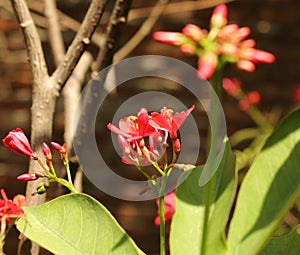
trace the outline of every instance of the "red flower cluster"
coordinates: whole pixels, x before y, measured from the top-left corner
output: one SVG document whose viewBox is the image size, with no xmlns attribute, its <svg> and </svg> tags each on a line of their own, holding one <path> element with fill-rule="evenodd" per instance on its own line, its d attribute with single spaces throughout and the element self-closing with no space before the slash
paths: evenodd
<svg viewBox="0 0 300 255">
<path fill-rule="evenodd" d="M 24 214 L 23 210 L 20 207 L 25 205 L 25 198 L 24 196 L 19 194 L 15 196 L 14 196 L 13 200 L 9 200 L 3 188 L 0 191 L 2 198 L 1 200 L 0 198 L 0 219 L 5 218 L 6 222 L 8 223 L 13 220 L 19 217 Z"/>
<path fill-rule="evenodd" d="M 254 47 L 256 42 L 252 39 L 246 39 L 249 35 L 251 31 L 249 27 L 240 27 L 235 24 L 231 24 L 227 25 L 227 13 L 228 11 L 226 5 L 222 4 L 215 8 L 211 17 L 210 26 L 210 31 L 208 31 L 192 24 L 188 24 L 182 29 L 182 33 L 178 32 L 157 31 L 153 33 L 153 38 L 160 42 L 177 46 L 180 46 L 181 51 L 185 54 L 192 55 L 196 55 L 199 57 L 198 64 L 198 75 L 200 79 L 209 79 L 215 71 L 218 65 L 222 65 L 227 62 L 236 63 L 238 68 L 250 72 L 254 72 L 256 63 L 271 63 L 275 61 L 274 55 L 265 51 L 256 49 Z"/>
<path fill-rule="evenodd" d="M 111 123 L 107 124 L 107 128 L 118 135 L 118 140 L 123 152 L 122 161 L 127 164 L 142 165 L 151 164 L 152 161 L 157 162 L 161 156 L 161 153 L 165 147 L 168 136 L 174 141 L 173 146 L 176 146 L 175 150 L 180 150 L 179 140 L 177 140 L 177 131 L 194 108 L 194 105 L 186 111 L 173 114 L 173 111 L 165 107 L 159 112 L 153 112 L 149 115 L 145 108 L 141 108 L 137 116 L 131 116 L 123 118 L 119 122 L 119 127 L 117 127 Z M 146 137 L 148 141 L 147 145 L 145 141 Z"/>
<path fill-rule="evenodd" d="M 257 104 L 260 102 L 261 97 L 259 92 L 257 91 L 252 91 L 246 94 L 242 91 L 242 81 L 237 78 L 230 79 L 228 78 L 224 78 L 223 81 L 223 87 L 226 92 L 230 95 L 237 99 L 239 102 L 239 106 L 240 110 L 245 111 L 252 105 Z"/>
</svg>

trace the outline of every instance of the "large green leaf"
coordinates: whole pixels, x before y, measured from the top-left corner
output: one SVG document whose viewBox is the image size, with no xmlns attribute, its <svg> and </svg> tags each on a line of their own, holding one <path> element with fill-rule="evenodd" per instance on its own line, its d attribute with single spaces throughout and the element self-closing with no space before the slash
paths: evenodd
<svg viewBox="0 0 300 255">
<path fill-rule="evenodd" d="M 222 159 L 214 176 L 205 186 L 199 186 L 199 180 L 204 167 L 198 167 L 193 170 L 184 182 L 180 185 L 176 194 L 176 212 L 172 221 L 170 237 L 170 247 L 172 255 L 192 254 L 195 255 L 207 255 L 211 254 L 216 255 L 220 255 L 225 254 L 226 248 L 224 238 L 225 227 L 228 219 L 234 196 L 235 190 L 235 161 L 228 142 L 227 137 L 224 143 Z"/>
<path fill-rule="evenodd" d="M 276 237 L 271 239 L 263 249 L 260 255 L 299 255 L 300 251 L 300 226 L 297 226 L 288 234 L 281 237 Z"/>
<path fill-rule="evenodd" d="M 235 254 L 250 255 L 257 254 L 272 235 L 280 223 L 286 213 L 300 194 L 300 108 L 285 118 L 269 138 L 262 150 L 253 163 L 242 183 L 238 197 L 233 217 L 230 226 L 228 237 L 229 254 Z"/>
<path fill-rule="evenodd" d="M 27 237 L 53 253 L 59 255 L 85 255 L 120 254 L 125 255 L 130 254 L 143 254 L 134 243 L 104 206 L 90 196 L 82 194 L 70 194 L 55 199 L 51 201 L 36 207 L 24 207 L 25 218 L 18 221 L 17 226 L 18 230 L 23 233 Z"/>
</svg>

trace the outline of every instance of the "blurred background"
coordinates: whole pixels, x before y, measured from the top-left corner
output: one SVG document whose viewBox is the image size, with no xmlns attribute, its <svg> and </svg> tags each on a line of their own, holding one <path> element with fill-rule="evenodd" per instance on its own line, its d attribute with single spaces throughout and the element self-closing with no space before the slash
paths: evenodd
<svg viewBox="0 0 300 255">
<path fill-rule="evenodd" d="M 250 37 L 256 40 L 257 44 L 256 48 L 272 52 L 276 57 L 276 63 L 269 65 L 258 65 L 255 73 L 247 73 L 239 70 L 233 65 L 226 67 L 224 77 L 238 77 L 242 80 L 245 91 L 258 90 L 261 94 L 261 102 L 259 107 L 267 114 L 275 109 L 283 115 L 291 110 L 297 103 L 294 98 L 295 91 L 300 85 L 300 2 L 296 0 L 244 0 L 231 2 L 227 4 L 229 11 L 228 17 L 229 23 L 236 23 L 240 26 L 249 26 L 252 31 Z M 21 127 L 30 138 L 31 77 L 22 35 L 15 17 L 8 0 L 2 0 L 0 4 L 0 104 L 0 136 L 2 140 L 10 130 Z M 95 197 L 107 207 L 136 242 L 147 254 L 158 254 L 159 242 L 159 229 L 153 223 L 157 210 L 155 201 L 136 202 L 124 201 L 108 196 L 100 191 L 84 178 L 83 191 Z M 208 28 L 213 6 L 206 1 L 204 5 L 209 6 L 203 9 L 199 3 L 205 1 L 173 1 L 168 3 L 176 4 L 171 12 L 162 13 L 149 32 L 160 30 L 180 31 L 188 23 L 192 23 L 204 28 Z M 27 171 L 28 159 L 10 152 L 1 143 L 0 148 L 0 187 L 5 188 L 9 197 L 25 191 L 25 184 L 17 181 L 16 176 Z M 58 8 L 64 16 L 59 16 L 64 22 L 62 29 L 65 45 L 68 46 L 77 30 L 70 22 L 81 21 L 89 4 L 88 0 L 57 0 Z M 147 54 L 165 55 L 179 59 L 196 67 L 197 59 L 182 55 L 178 48 L 155 42 L 149 33 L 127 56 L 135 56 Z M 133 0 L 132 9 L 129 14 L 129 20 L 121 36 L 121 46 L 125 44 L 136 32 L 149 15 L 157 1 L 143 1 Z M 224 107 L 229 135 L 239 128 L 250 127 L 254 125 L 250 118 L 238 109 L 236 100 L 224 94 Z M 28 0 L 31 11 L 42 41 L 50 72 L 54 71 L 54 61 L 49 49 L 48 35 L 46 30 L 47 26 L 43 13 L 43 1 Z M 106 103 L 108 108 L 121 104 L 124 100 L 144 88 L 135 84 L 131 86 L 122 86 Z M 59 97 L 55 117 L 54 134 L 53 141 L 63 142 L 64 122 L 63 100 Z M 97 129 L 97 137 L 100 141 L 111 135 L 105 128 L 107 123 L 111 121 L 112 115 L 106 115 Z M 16 254 L 15 241 L 18 232 L 12 232 L 7 242 L 7 255 Z M 109 1 L 109 7 L 96 33 L 100 34 L 109 17 L 109 11 L 113 5 L 114 1 Z M 87 49 L 95 58 L 97 54 L 97 48 L 93 42 Z M 57 191 L 53 187 L 48 194 L 49 199 L 57 195 Z M 164 85 L 175 95 L 183 92 L 170 87 Z M 147 90 L 155 88 L 151 84 L 147 84 Z M 90 73 L 86 77 L 86 82 L 91 78 Z M 183 95 L 188 102 L 190 95 Z M 121 160 L 109 158 L 113 162 Z M 101 146 L 105 148 L 105 140 Z M 223 1 L 214 1 L 218 3 Z"/>
</svg>

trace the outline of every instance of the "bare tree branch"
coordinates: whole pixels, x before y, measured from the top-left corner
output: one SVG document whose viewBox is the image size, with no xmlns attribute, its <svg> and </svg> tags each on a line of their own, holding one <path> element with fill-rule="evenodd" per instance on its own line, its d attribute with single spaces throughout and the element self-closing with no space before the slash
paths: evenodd
<svg viewBox="0 0 300 255">
<path fill-rule="evenodd" d="M 102 42 L 102 46 L 100 47 L 100 51 L 97 57 L 95 65 L 93 66 L 93 70 L 96 72 L 108 66 L 112 63 L 114 53 L 117 49 L 120 36 L 123 25 L 126 23 L 129 10 L 131 6 L 132 0 L 117 0 L 114 7 L 112 14 L 103 39 Z"/>
<path fill-rule="evenodd" d="M 54 72 L 51 78 L 56 85 L 56 91 L 60 92 L 67 79 L 69 78 L 76 64 L 84 50 L 85 46 L 89 44 L 93 33 L 95 30 L 101 17 L 102 17 L 107 0 L 92 0 L 92 1 L 85 17 L 79 30 L 69 48 L 65 56 L 63 61 Z"/>
<path fill-rule="evenodd" d="M 114 62 L 116 62 L 122 59 L 123 59 L 134 50 L 141 41 L 148 35 L 151 30 L 151 29 L 158 19 L 168 1 L 164 0 L 159 0 L 150 13 L 148 17 L 144 22 L 139 29 L 134 35 L 114 56 Z"/>
<path fill-rule="evenodd" d="M 193 11 L 201 9 L 203 9 L 215 6 L 219 4 L 224 3 L 235 1 L 235 0 L 200 0 L 196 1 L 188 1 L 176 2 L 167 4 L 162 13 L 162 15 L 167 15 L 177 13 Z M 131 21 L 139 18 L 148 17 L 149 13 L 150 12 L 151 12 L 152 7 L 147 7 L 145 8 L 140 8 L 131 10 L 128 17 L 128 22 L 132 22 Z"/>
<path fill-rule="evenodd" d="M 45 16 L 47 17 L 48 21 L 48 28 L 49 40 L 52 51 L 55 64 L 57 67 L 62 61 L 65 53 L 65 49 L 59 21 L 58 18 L 56 2 L 55 0 L 45 0 Z"/>
</svg>

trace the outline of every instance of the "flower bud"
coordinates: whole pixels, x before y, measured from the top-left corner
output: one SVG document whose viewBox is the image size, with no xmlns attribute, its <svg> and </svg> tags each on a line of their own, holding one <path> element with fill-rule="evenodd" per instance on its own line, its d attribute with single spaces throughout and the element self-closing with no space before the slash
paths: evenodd
<svg viewBox="0 0 300 255">
<path fill-rule="evenodd" d="M 233 96 L 237 96 L 241 91 L 241 82 L 240 80 L 236 78 L 234 79 L 224 78 L 223 81 L 223 87 L 226 92 L 230 95 Z"/>
<path fill-rule="evenodd" d="M 247 60 L 239 60 L 237 63 L 237 67 L 242 70 L 249 72 L 251 72 L 255 71 L 255 66 L 251 61 Z"/>
<path fill-rule="evenodd" d="M 50 160 L 48 161 L 52 160 L 52 156 L 51 151 L 48 145 L 44 142 L 42 145 L 42 150 L 47 160 Z"/>
<path fill-rule="evenodd" d="M 37 192 L 36 193 L 41 195 L 42 194 L 46 193 L 50 185 L 50 183 L 46 182 L 44 183 L 40 183 L 37 188 Z"/>
<path fill-rule="evenodd" d="M 2 140 L 4 145 L 10 150 L 16 153 L 29 157 L 36 159 L 37 158 L 36 153 L 33 152 L 29 142 L 22 129 L 18 128 L 17 129 L 10 131 L 8 135 Z"/>
<path fill-rule="evenodd" d="M 211 27 L 215 27 L 219 28 L 225 26 L 227 22 L 227 12 L 228 14 L 227 6 L 225 4 L 221 4 L 217 6 L 216 7 L 213 12 L 211 17 L 210 24 L 211 22 Z"/>
<path fill-rule="evenodd" d="M 210 79 L 214 72 L 218 62 L 218 58 L 216 54 L 213 52 L 209 51 L 205 51 L 199 59 L 198 64 L 198 77 L 201 79 Z"/>
<path fill-rule="evenodd" d="M 195 54 L 197 50 L 196 46 L 192 44 L 185 44 L 181 46 L 180 47 L 181 52 L 187 55 L 191 55 L 189 56 L 195 55 Z"/>
<path fill-rule="evenodd" d="M 185 40 L 186 39 L 184 35 L 178 32 L 157 31 L 156 31 L 152 35 L 155 40 L 160 42 L 172 45 L 178 46 L 183 44 Z"/>
<path fill-rule="evenodd" d="M 183 28 L 182 32 L 186 37 L 190 38 L 196 42 L 200 42 L 206 35 L 201 28 L 193 24 L 188 24 Z"/>
<path fill-rule="evenodd" d="M 179 153 L 181 149 L 181 144 L 179 139 L 177 138 L 174 142 L 173 146 L 174 148 L 175 153 Z"/>
</svg>

